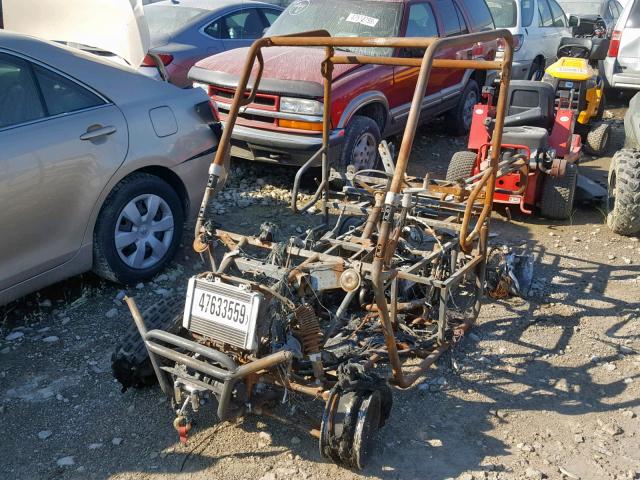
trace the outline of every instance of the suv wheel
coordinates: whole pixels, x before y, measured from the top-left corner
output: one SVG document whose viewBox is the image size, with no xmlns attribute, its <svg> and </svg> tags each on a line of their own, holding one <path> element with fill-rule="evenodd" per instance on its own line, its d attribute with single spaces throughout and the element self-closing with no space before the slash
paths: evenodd
<svg viewBox="0 0 640 480">
<path fill-rule="evenodd" d="M 129 284 L 145 280 L 155 275 L 164 268 L 173 257 L 180 243 L 184 220 L 184 213 L 180 199 L 172 187 L 158 177 L 145 173 L 134 173 L 117 184 L 107 198 L 100 212 L 94 232 L 94 272 L 106 279 L 122 283 Z"/>
<path fill-rule="evenodd" d="M 640 151 L 629 149 L 623 149 L 615 153 L 610 165 L 608 181 L 608 200 L 607 205 L 608 209 L 607 222 L 609 228 L 617 234 L 626 235 L 635 235 L 640 233 Z"/>
<path fill-rule="evenodd" d="M 339 162 L 339 166 L 340 170 L 345 171 L 348 165 L 353 165 L 357 171 L 368 169 L 373 169 L 377 167 L 380 159 L 378 152 L 378 146 L 381 140 L 381 135 L 380 130 L 377 124 L 373 119 L 363 116 L 354 116 L 348 124 L 346 129 L 345 140 Z"/>
<path fill-rule="evenodd" d="M 480 97 L 478 85 L 475 80 L 470 79 L 464 89 L 460 97 L 456 106 L 446 114 L 445 118 L 447 123 L 449 132 L 453 135 L 458 136 L 466 135 L 469 131 L 471 126 L 474 105 L 478 103 Z"/>
</svg>

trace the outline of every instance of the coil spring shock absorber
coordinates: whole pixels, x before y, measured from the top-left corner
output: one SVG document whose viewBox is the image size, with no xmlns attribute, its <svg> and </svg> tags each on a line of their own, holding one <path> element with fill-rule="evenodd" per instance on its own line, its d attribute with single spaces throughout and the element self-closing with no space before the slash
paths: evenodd
<svg viewBox="0 0 640 480">
<path fill-rule="evenodd" d="M 318 319 L 312 307 L 308 304 L 304 304 L 295 309 L 295 317 L 298 324 L 298 330 L 304 352 L 309 358 L 311 362 L 315 378 L 321 383 L 324 379 L 322 362 L 321 357 L 321 331 Z"/>
</svg>

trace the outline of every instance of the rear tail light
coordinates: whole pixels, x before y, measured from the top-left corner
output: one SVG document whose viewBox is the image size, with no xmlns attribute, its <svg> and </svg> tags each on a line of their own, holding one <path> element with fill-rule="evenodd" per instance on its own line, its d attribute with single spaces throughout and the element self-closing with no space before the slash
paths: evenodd
<svg viewBox="0 0 640 480">
<path fill-rule="evenodd" d="M 616 58 L 618 56 L 622 32 L 617 30 L 614 30 L 611 37 L 608 53 L 608 57 Z"/>
<path fill-rule="evenodd" d="M 522 46 L 524 42 L 524 35 L 520 34 L 517 34 L 512 36 L 513 40 L 513 47 L 514 51 L 518 51 Z M 498 51 L 504 51 L 505 43 L 504 44 L 504 39 L 500 38 L 499 40 L 498 38 Z"/>
<path fill-rule="evenodd" d="M 155 54 L 160 60 L 165 67 L 172 63 L 173 59 L 174 59 L 173 55 L 169 54 Z M 144 57 L 141 66 L 151 67 L 155 67 L 156 63 L 152 55 L 148 54 Z"/>
</svg>

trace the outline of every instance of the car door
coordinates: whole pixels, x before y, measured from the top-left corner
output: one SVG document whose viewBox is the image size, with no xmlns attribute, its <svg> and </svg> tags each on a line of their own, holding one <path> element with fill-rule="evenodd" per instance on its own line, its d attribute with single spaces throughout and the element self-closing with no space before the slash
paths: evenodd
<svg viewBox="0 0 640 480">
<path fill-rule="evenodd" d="M 218 23 L 220 34 L 225 51 L 251 45 L 255 39 L 262 37 L 265 30 L 268 26 L 266 19 L 257 8 L 244 8 L 222 17 Z"/>
<path fill-rule="evenodd" d="M 124 160 L 128 146 L 127 124 L 120 110 L 104 98 L 72 79 L 16 54 L 0 51 L 0 178 L 0 291 L 64 263 L 79 251 L 91 211 L 104 185 Z"/>
<path fill-rule="evenodd" d="M 431 3 L 426 1 L 417 1 L 409 4 L 405 14 L 404 37 L 439 37 L 437 21 Z M 395 93 L 390 103 L 396 107 L 392 109 L 392 114 L 400 122 L 408 113 L 419 71 L 418 67 L 394 67 L 394 73 Z M 441 96 L 439 92 L 445 85 L 446 72 L 442 69 L 432 69 L 431 75 L 426 94 L 429 99 L 422 104 L 426 107 L 434 103 L 438 103 Z M 408 57 L 421 58 L 425 54 L 423 49 L 408 49 L 401 50 L 400 55 Z"/>
</svg>

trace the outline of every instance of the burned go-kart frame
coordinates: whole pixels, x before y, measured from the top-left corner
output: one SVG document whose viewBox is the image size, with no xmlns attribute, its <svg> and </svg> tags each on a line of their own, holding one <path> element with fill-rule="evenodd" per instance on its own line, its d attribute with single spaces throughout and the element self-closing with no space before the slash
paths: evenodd
<svg viewBox="0 0 640 480">
<path fill-rule="evenodd" d="M 496 177 L 500 171 L 500 149 L 512 55 L 512 37 L 506 29 L 447 38 L 333 38 L 325 31 L 259 39 L 250 49 L 213 164 L 195 230 L 194 249 L 211 263 L 211 270 L 190 279 L 181 336 L 157 329 L 148 331 L 133 299 L 127 299 L 163 392 L 171 398 L 177 417 L 174 423 L 183 440 L 191 427 L 189 410 L 197 411 L 206 398 L 217 400 L 217 413 L 221 421 L 248 411 L 269 413 L 267 402 L 296 392 L 324 402 L 321 423 L 308 430 L 319 438 L 322 455 L 348 467 L 362 468 L 371 451 L 375 434 L 390 414 L 391 386 L 410 388 L 451 344 L 466 331 L 477 318 L 484 281 L 488 236 Z M 277 228 L 271 223 L 262 224 L 259 235 L 251 236 L 220 230 L 214 225 L 212 199 L 225 183 L 229 166 L 231 133 L 241 108 L 254 100 L 263 71 L 262 49 L 277 46 L 323 47 L 326 55 L 321 66 L 324 82 L 323 147 L 298 171 L 293 189 L 292 209 L 303 212 L 318 204 L 324 223 L 286 241 L 277 242 Z M 499 70 L 501 79 L 488 167 L 475 178 L 456 183 L 407 176 L 406 171 L 427 86 L 432 68 Z M 333 66 L 339 64 L 380 64 L 420 68 L 406 127 L 395 165 L 385 141 L 379 147 L 384 171 L 337 172 L 330 169 L 330 113 Z M 503 39 L 506 53 L 501 61 L 438 58 L 459 48 L 458 58 L 467 57 L 469 45 Z M 425 49 L 422 58 L 368 56 L 340 51 L 338 47 L 368 47 Z M 305 205 L 298 207 L 298 188 L 304 172 L 320 162 L 323 174 L 318 189 Z M 422 357 L 418 364 L 404 365 L 406 357 Z M 380 374 L 383 364 L 390 364 L 391 375 Z M 338 182 L 342 182 L 341 189 L 330 190 Z M 227 248 L 223 256 L 217 248 Z"/>
</svg>

